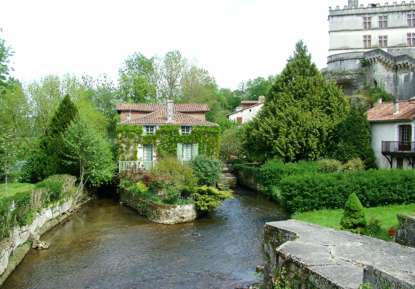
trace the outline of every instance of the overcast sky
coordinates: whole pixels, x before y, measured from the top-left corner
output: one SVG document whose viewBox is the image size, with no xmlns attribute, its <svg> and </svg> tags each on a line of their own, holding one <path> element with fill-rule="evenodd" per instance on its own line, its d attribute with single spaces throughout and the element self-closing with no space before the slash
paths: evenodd
<svg viewBox="0 0 415 289">
<path fill-rule="evenodd" d="M 315 61 L 321 69 L 325 65 L 328 47 L 328 28 L 327 17 L 329 6 L 345 5 L 348 0 L 149 0 L 1 0 L 0 19 L 0 26 L 3 30 L 0 36 L 5 39 L 15 52 L 13 59 L 14 75 L 25 83 L 49 74 L 60 74 L 70 73 L 78 75 L 87 74 L 94 76 L 107 73 L 116 81 L 118 70 L 125 58 L 137 50 L 147 56 L 162 55 L 168 51 L 177 49 L 192 62 L 208 70 L 220 86 L 234 88 L 243 80 L 279 73 L 292 52 L 296 41 L 303 39 L 309 47 Z M 360 1 L 365 4 L 371 1 Z"/>
</svg>

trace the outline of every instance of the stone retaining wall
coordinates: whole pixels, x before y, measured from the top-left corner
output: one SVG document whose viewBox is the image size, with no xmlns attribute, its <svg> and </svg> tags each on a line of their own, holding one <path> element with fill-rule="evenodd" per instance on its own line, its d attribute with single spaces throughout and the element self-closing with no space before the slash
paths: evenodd
<svg viewBox="0 0 415 289">
<path fill-rule="evenodd" d="M 363 283 L 370 283 L 374 289 L 396 288 L 406 289 L 415 288 L 415 249 L 402 246 L 398 244 L 341 231 L 334 230 L 310 224 L 292 220 L 276 222 L 266 224 L 263 245 L 265 257 L 264 278 L 265 288 L 273 288 L 276 284 L 286 286 L 292 289 L 357 289 Z"/>
<path fill-rule="evenodd" d="M 47 208 L 41 209 L 34 217 L 32 222 L 26 226 L 16 227 L 12 229 L 8 238 L 0 241 L 0 287 L 8 277 L 23 259 L 30 249 L 33 236 L 40 236 L 64 220 L 77 208 L 86 201 L 82 194 L 79 195 L 75 195 L 64 201 Z M 36 190 L 32 193 L 35 194 Z"/>
<path fill-rule="evenodd" d="M 403 245 L 413 247 L 415 247 L 415 216 L 402 215 L 398 215 L 399 225 L 400 223 L 400 228 L 398 231 L 396 238 L 396 242 Z"/>
<path fill-rule="evenodd" d="M 194 204 L 182 205 L 171 205 L 157 204 L 145 199 L 137 197 L 136 195 L 125 190 L 120 190 L 120 196 L 121 202 L 134 209 L 141 215 L 148 218 L 151 221 L 157 223 L 170 225 L 175 224 L 190 222 L 194 221 L 197 217 L 197 213 Z"/>
</svg>

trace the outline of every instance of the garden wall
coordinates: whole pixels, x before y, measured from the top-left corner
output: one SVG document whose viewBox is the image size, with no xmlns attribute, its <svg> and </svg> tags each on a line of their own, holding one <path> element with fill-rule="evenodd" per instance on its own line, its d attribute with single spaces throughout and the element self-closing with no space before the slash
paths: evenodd
<svg viewBox="0 0 415 289">
<path fill-rule="evenodd" d="M 53 188 L 39 187 L 30 192 L 24 192 L 30 202 L 20 203 L 16 201 L 12 201 L 7 209 L 0 212 L 2 222 L 0 225 L 2 228 L 3 237 L 0 241 L 0 286 L 23 259 L 30 249 L 33 239 L 40 236 L 61 222 L 71 214 L 69 213 L 79 206 L 86 200 L 83 193 L 78 193 L 75 184 L 76 178 L 71 176 L 58 176 L 58 180 L 53 181 L 54 184 L 60 185 L 61 192 L 53 191 L 59 187 L 57 185 Z M 0 201 L 3 205 L 9 200 L 2 198 Z"/>
<path fill-rule="evenodd" d="M 133 193 L 123 189 L 120 189 L 120 196 L 121 202 L 134 209 L 142 216 L 147 217 L 151 221 L 156 223 L 165 224 L 176 224 L 190 222 L 194 221 L 197 217 L 197 213 L 194 204 L 178 205 L 172 205 L 158 204 L 146 199 L 139 197 Z"/>
<path fill-rule="evenodd" d="M 399 226 L 399 230 L 396 237 L 396 242 L 403 245 L 413 247 L 415 248 L 415 216 L 399 215 L 398 214 Z"/>
<path fill-rule="evenodd" d="M 300 289 L 304 288 L 311 289 L 358 289 L 361 284 L 366 283 L 371 284 L 373 289 L 396 288 L 404 289 L 415 288 L 415 249 L 384 241 L 350 233 L 326 228 L 293 220 L 279 222 L 267 223 L 265 227 L 264 241 L 263 245 L 265 257 L 264 278 L 265 288 L 283 288 Z"/>
</svg>

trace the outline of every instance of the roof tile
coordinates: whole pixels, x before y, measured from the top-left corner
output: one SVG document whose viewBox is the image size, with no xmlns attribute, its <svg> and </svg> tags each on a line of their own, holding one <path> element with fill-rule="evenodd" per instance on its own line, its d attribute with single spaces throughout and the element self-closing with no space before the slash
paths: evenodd
<svg viewBox="0 0 415 289">
<path fill-rule="evenodd" d="M 368 111 L 368 120 L 371 122 L 380 122 L 403 121 L 410 121 L 415 119 L 415 101 L 400 101 L 399 104 L 399 113 L 394 114 L 394 103 L 390 102 L 378 104 L 376 105 Z"/>
</svg>

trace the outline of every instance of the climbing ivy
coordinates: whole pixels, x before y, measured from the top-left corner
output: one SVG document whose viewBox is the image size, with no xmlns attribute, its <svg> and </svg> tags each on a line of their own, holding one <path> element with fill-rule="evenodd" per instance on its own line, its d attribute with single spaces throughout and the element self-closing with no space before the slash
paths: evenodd
<svg viewBox="0 0 415 289">
<path fill-rule="evenodd" d="M 140 144 L 144 145 L 151 144 L 155 146 L 157 151 L 158 156 L 176 155 L 177 143 L 188 144 L 199 143 L 199 153 L 210 157 L 219 158 L 220 140 L 220 131 L 219 127 L 194 126 L 190 135 L 180 135 L 180 127 L 172 125 L 168 125 L 160 126 L 154 135 L 143 135 L 143 126 L 125 125 L 119 125 L 117 128 L 119 160 L 137 160 L 137 145 Z"/>
</svg>

